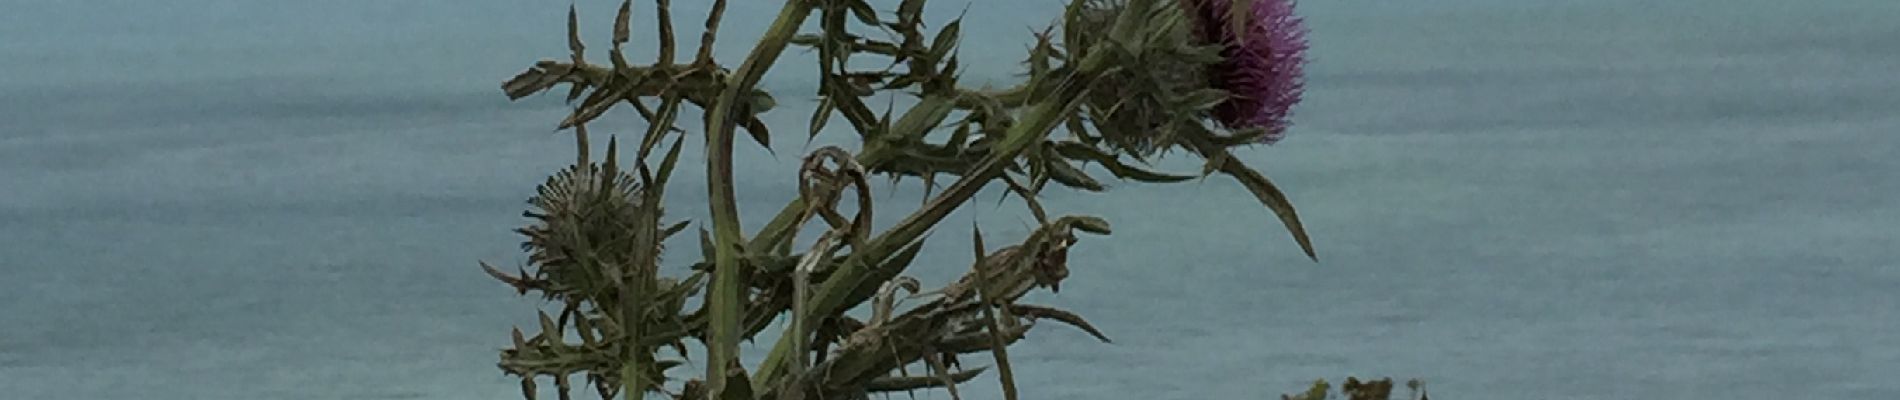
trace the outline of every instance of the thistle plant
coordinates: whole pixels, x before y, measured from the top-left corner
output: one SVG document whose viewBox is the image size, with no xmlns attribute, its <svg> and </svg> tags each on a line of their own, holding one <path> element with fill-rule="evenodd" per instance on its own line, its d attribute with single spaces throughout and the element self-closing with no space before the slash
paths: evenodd
<svg viewBox="0 0 1900 400">
<path fill-rule="evenodd" d="M 668 0 L 654 1 L 657 61 L 636 65 L 621 50 L 632 37 L 635 3 L 620 4 L 605 63 L 588 62 L 575 9 L 569 8 L 567 60 L 543 60 L 502 84 L 513 100 L 565 86 L 572 112 L 557 125 L 575 133 L 576 161 L 539 187 L 523 229 L 528 260 L 514 274 L 484 263 L 485 271 L 524 294 L 535 292 L 560 305 L 558 313 L 541 312 L 538 332 L 512 331 L 512 347 L 501 350 L 499 368 L 522 379 L 523 396 L 535 399 L 539 380 L 551 379 L 560 398 L 571 397 L 573 376 L 580 375 L 603 398 L 660 395 L 678 399 L 859 398 L 869 393 L 941 388 L 951 392 L 989 369 L 964 369 L 958 359 L 978 355 L 990 359 L 1007 398 L 1017 396 L 1007 350 L 1040 322 L 1060 322 L 1110 340 L 1077 313 L 1050 306 L 1019 303 L 1030 291 L 1057 290 L 1072 271 L 1067 258 L 1084 234 L 1109 235 L 1109 222 L 1087 215 L 1049 215 L 1037 199 L 1049 186 L 1104 193 L 1108 186 L 1084 168 L 1095 163 L 1121 181 L 1158 184 L 1187 181 L 1218 173 L 1235 178 L 1275 214 L 1308 257 L 1318 259 L 1293 207 L 1269 179 L 1233 156 L 1235 148 L 1280 140 L 1298 95 L 1303 31 L 1282 0 L 1071 0 L 1057 24 L 1032 36 L 1021 84 L 1001 89 L 973 89 L 960 84 L 960 18 L 940 27 L 924 26 L 924 0 L 903 0 L 887 11 L 860 0 L 789 0 L 744 60 L 730 68 L 712 56 L 727 1 L 715 0 L 694 56 L 681 55 Z M 819 102 L 806 128 L 808 141 L 839 117 L 858 135 L 858 151 L 829 146 L 810 151 L 799 168 L 773 179 L 797 179 L 799 190 L 765 227 L 748 234 L 739 226 L 732 152 L 739 132 L 768 149 L 775 136 L 758 116 L 776 107 L 774 96 L 755 85 L 792 45 L 814 49 L 819 63 Z M 1004 187 L 1035 216 L 1038 226 L 1019 241 L 990 249 L 978 228 L 968 273 L 931 290 L 904 272 L 915 264 L 928 233 L 985 187 Z M 667 220 L 664 206 L 668 181 L 678 169 L 684 139 L 704 140 L 710 221 Z M 924 180 L 929 199 L 886 230 L 873 230 L 873 177 Z M 587 124 L 624 104 L 647 123 L 625 146 L 612 134 L 597 161 Z M 663 242 L 697 222 L 701 260 L 687 264 L 682 276 L 661 276 Z M 770 353 L 758 365 L 741 365 L 737 345 L 766 331 L 785 317 Z M 1150 161 L 1178 148 L 1207 161 L 1200 174 L 1157 172 Z M 877 94 L 915 97 L 913 106 L 879 113 L 865 103 Z M 678 372 L 691 345 L 704 348 L 700 375 Z M 847 67 L 866 57 L 889 62 L 868 71 Z M 818 237 L 801 240 L 798 232 L 815 222 L 826 229 Z M 687 106 L 701 110 L 698 125 L 678 121 Z M 798 32 L 809 17 L 817 19 L 817 32 Z"/>
</svg>

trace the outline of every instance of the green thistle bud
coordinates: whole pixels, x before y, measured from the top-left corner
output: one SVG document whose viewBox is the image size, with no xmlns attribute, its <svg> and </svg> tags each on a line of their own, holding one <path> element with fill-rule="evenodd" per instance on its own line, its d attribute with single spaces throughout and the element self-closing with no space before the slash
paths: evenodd
<svg viewBox="0 0 1900 400">
<path fill-rule="evenodd" d="M 1251 2 L 1245 19 L 1235 20 L 1230 1 L 1204 0 L 1155 1 L 1148 10 L 1130 10 L 1128 0 L 1086 0 L 1069 20 L 1069 48 L 1073 51 L 1111 51 L 1117 59 L 1111 69 L 1102 73 L 1088 100 L 1090 118 L 1104 139 L 1119 150 L 1144 157 L 1178 144 L 1188 135 L 1209 135 L 1214 126 L 1237 131 L 1256 130 L 1253 142 L 1272 143 L 1283 135 L 1291 108 L 1300 100 L 1302 67 L 1305 44 L 1300 20 L 1291 15 L 1291 3 L 1284 0 L 1260 0 Z M 1141 31 L 1124 40 L 1110 41 L 1109 35 L 1124 13 L 1140 11 Z"/>
<path fill-rule="evenodd" d="M 610 272 L 615 268 L 632 265 L 631 245 L 635 231 L 629 228 L 638 223 L 642 198 L 640 186 L 633 175 L 592 164 L 571 166 L 552 176 L 537 189 L 538 193 L 528 201 L 533 208 L 523 214 L 535 221 L 515 231 L 528 238 L 521 246 L 529 253 L 529 263 L 537 268 L 534 276 L 529 278 L 543 281 L 550 299 L 585 298 L 605 292 L 612 285 Z"/>
</svg>

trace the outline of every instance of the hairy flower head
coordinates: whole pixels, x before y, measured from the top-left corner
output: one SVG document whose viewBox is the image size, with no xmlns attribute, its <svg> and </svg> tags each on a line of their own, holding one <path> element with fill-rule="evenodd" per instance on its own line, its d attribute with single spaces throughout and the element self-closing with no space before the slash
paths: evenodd
<svg viewBox="0 0 1900 400">
<path fill-rule="evenodd" d="M 1273 144 L 1284 137 L 1293 107 L 1301 100 L 1303 89 L 1302 69 L 1307 47 L 1302 19 L 1293 15 L 1293 0 L 1167 0 L 1137 3 L 1149 8 L 1132 11 L 1129 0 L 1082 0 L 1076 14 L 1071 18 L 1068 45 L 1076 51 L 1089 50 L 1106 41 L 1124 14 L 1134 12 L 1140 30 L 1103 51 L 1116 51 L 1115 68 L 1100 75 L 1089 99 L 1091 116 L 1102 136 L 1119 149 L 1141 157 L 1192 141 L 1184 138 L 1213 134 L 1205 129 L 1208 122 L 1237 133 L 1244 131 L 1250 142 Z"/>
<path fill-rule="evenodd" d="M 1294 0 L 1253 0 L 1247 15 L 1233 15 L 1233 0 L 1182 0 L 1195 21 L 1199 39 L 1205 43 L 1222 45 L 1221 60 L 1209 68 L 1208 78 L 1214 87 L 1229 91 L 1233 96 L 1213 109 L 1214 119 L 1229 129 L 1263 128 L 1268 132 L 1262 141 L 1271 144 L 1284 137 L 1292 109 L 1301 100 L 1303 91 L 1303 67 L 1307 45 L 1303 20 L 1293 14 Z M 1237 24 L 1235 17 L 1246 18 Z"/>
</svg>

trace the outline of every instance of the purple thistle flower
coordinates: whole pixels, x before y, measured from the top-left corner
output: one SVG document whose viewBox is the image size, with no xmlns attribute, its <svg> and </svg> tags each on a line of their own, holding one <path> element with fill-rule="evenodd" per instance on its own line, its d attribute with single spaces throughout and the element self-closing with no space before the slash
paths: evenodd
<svg viewBox="0 0 1900 400">
<path fill-rule="evenodd" d="M 1219 43 L 1225 46 L 1221 53 L 1224 60 L 1211 67 L 1209 75 L 1210 85 L 1230 92 L 1234 97 L 1214 108 L 1213 113 L 1216 120 L 1229 129 L 1263 128 L 1268 131 L 1262 143 L 1273 144 L 1284 136 L 1292 109 L 1301 100 L 1303 91 L 1303 66 L 1307 45 L 1303 20 L 1293 14 L 1293 0 L 1253 0 L 1252 15 L 1245 28 L 1245 35 L 1237 35 L 1229 18 L 1232 0 L 1184 0 L 1198 24 L 1200 39 L 1205 43 Z"/>
</svg>

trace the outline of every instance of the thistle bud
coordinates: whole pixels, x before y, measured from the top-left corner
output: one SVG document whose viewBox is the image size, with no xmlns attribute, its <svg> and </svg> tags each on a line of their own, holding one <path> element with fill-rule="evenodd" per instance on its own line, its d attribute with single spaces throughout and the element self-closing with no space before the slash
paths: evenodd
<svg viewBox="0 0 1900 400">
<path fill-rule="evenodd" d="M 623 250 L 633 240 L 634 230 L 628 227 L 638 226 L 642 204 L 641 187 L 634 176 L 597 163 L 572 165 L 548 178 L 529 201 L 532 208 L 523 214 L 534 221 L 529 225 L 515 231 L 527 238 L 521 246 L 529 252 L 528 262 L 536 268 L 535 278 L 545 280 L 549 289 L 545 296 L 550 299 L 588 298 L 606 290 L 620 277 L 612 276 L 607 266 L 632 265 L 631 254 Z"/>
<path fill-rule="evenodd" d="M 1213 109 L 1213 118 L 1229 129 L 1263 128 L 1267 131 L 1261 142 L 1271 144 L 1283 138 L 1292 108 L 1301 101 L 1303 90 L 1303 66 L 1308 45 L 1302 19 L 1293 14 L 1294 0 L 1251 0 L 1249 9 L 1234 10 L 1233 0 L 1182 0 L 1184 6 L 1189 9 L 1201 42 L 1221 46 L 1221 60 L 1209 69 L 1210 85 L 1230 92 L 1230 98 Z M 1234 15 L 1245 11 L 1247 15 Z"/>
<path fill-rule="evenodd" d="M 1115 52 L 1117 67 L 1098 76 L 1087 101 L 1095 127 L 1106 141 L 1123 151 L 1145 156 L 1170 145 L 1178 126 L 1204 119 L 1205 111 L 1184 107 L 1179 97 L 1206 87 L 1209 81 L 1206 73 L 1215 61 L 1212 50 L 1197 44 L 1197 35 L 1182 8 L 1167 2 L 1157 2 L 1154 9 L 1141 11 L 1129 10 L 1126 0 L 1080 0 L 1084 2 L 1070 23 L 1074 25 L 1068 46 L 1079 50 Z M 1146 24 L 1146 31 L 1136 34 L 1143 39 L 1134 43 L 1123 42 L 1099 49 L 1094 47 L 1106 40 L 1123 13 L 1140 12 L 1143 19 L 1173 23 Z M 1202 57 L 1192 56 L 1198 50 Z"/>
<path fill-rule="evenodd" d="M 1153 10 L 1142 10 L 1143 30 L 1135 39 L 1103 48 L 1117 52 L 1116 68 L 1099 76 L 1088 102 L 1096 128 L 1106 140 L 1126 151 L 1146 155 L 1176 143 L 1177 134 L 1206 132 L 1202 124 L 1210 121 L 1228 130 L 1262 130 L 1259 142 L 1272 144 L 1283 137 L 1292 107 L 1300 101 L 1303 87 L 1302 68 L 1306 46 L 1302 21 L 1293 15 L 1291 0 L 1253 0 L 1237 11 L 1232 0 L 1177 0 L 1157 2 Z M 1126 0 L 1082 0 L 1079 8 L 1072 18 L 1068 48 L 1095 51 L 1124 13 L 1129 12 Z"/>
</svg>

